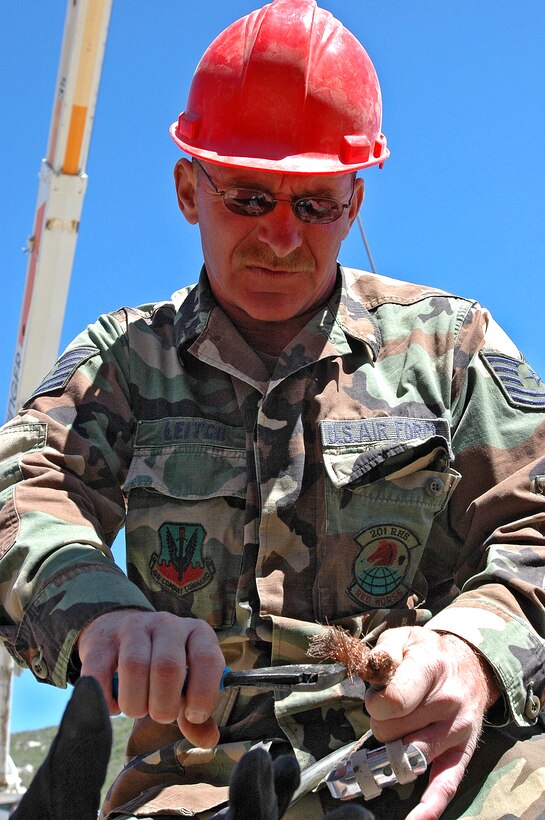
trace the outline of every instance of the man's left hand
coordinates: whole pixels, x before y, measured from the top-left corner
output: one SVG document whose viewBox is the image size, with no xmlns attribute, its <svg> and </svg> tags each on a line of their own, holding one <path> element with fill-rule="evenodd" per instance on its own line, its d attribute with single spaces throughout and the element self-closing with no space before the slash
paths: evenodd
<svg viewBox="0 0 545 820">
<path fill-rule="evenodd" d="M 421 627 L 401 627 L 388 630 L 379 638 L 380 647 L 389 652 L 399 665 L 390 683 L 382 690 L 367 689 L 365 704 L 371 718 L 371 729 L 378 741 L 387 742 L 402 738 L 404 744 L 415 743 L 422 751 L 431 767 L 429 783 L 419 805 L 408 814 L 406 820 L 437 820 L 453 798 L 476 747 L 485 712 L 499 696 L 492 670 L 476 650 L 455 635 L 435 632 Z"/>
</svg>

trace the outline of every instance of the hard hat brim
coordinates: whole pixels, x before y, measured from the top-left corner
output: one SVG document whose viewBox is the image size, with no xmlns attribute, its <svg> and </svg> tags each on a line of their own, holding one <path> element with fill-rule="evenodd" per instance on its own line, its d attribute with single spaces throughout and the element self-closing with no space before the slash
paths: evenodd
<svg viewBox="0 0 545 820">
<path fill-rule="evenodd" d="M 216 152 L 197 147 L 181 137 L 178 130 L 178 120 L 171 125 L 169 130 L 171 137 L 178 147 L 191 156 L 216 164 L 237 168 L 286 174 L 310 174 L 323 175 L 349 173 L 365 168 L 377 165 L 381 166 L 390 156 L 390 152 L 386 146 L 386 138 L 381 134 L 380 152 L 378 156 L 372 155 L 364 162 L 344 163 L 336 156 L 312 154 L 299 154 L 267 158 L 248 156 L 229 156 L 221 155 Z"/>
</svg>

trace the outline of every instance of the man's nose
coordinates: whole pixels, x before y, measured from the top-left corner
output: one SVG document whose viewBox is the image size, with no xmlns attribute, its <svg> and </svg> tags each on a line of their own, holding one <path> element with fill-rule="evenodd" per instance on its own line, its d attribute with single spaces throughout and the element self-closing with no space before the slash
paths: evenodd
<svg viewBox="0 0 545 820">
<path fill-rule="evenodd" d="M 293 251 L 300 247 L 303 241 L 302 234 L 304 223 L 295 216 L 291 203 L 279 201 L 270 213 L 260 219 L 260 224 L 257 237 L 260 241 L 267 245 L 276 256 L 281 258 L 287 256 Z"/>
</svg>

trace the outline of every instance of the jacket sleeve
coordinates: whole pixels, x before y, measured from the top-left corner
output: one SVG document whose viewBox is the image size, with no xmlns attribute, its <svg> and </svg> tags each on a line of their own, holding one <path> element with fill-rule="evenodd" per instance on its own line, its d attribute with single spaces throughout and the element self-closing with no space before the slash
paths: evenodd
<svg viewBox="0 0 545 820">
<path fill-rule="evenodd" d="M 0 430 L 0 573 L 1 607 L 0 637 L 17 662 L 29 666 L 38 679 L 64 687 L 78 672 L 71 659 L 77 635 L 89 621 L 110 610 L 128 607 L 154 609 L 114 562 L 110 548 L 125 518 L 125 504 L 121 486 L 131 455 L 134 424 L 130 402 L 129 360 L 122 314 L 101 317 L 70 345 L 18 415 Z"/>
<path fill-rule="evenodd" d="M 444 534 L 456 537 L 464 547 L 455 571 L 455 579 L 461 593 L 428 623 L 428 627 L 456 634 L 474 646 L 492 665 L 504 699 L 490 712 L 490 722 L 504 724 L 513 721 L 522 727 L 536 722 L 544 698 L 545 670 L 545 385 L 524 359 L 512 342 L 484 309 L 474 305 L 461 329 L 453 386 L 453 435 L 454 465 L 463 477 L 452 499 Z"/>
</svg>

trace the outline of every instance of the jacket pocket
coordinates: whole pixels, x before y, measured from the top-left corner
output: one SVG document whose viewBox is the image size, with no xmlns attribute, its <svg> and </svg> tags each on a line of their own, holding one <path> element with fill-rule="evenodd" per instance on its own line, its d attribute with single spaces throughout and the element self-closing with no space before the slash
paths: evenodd
<svg viewBox="0 0 545 820">
<path fill-rule="evenodd" d="M 215 421 L 197 418 L 170 418 L 156 421 L 139 421 L 133 457 L 124 487 L 128 497 L 126 532 L 128 575 L 144 592 L 156 609 L 167 609 L 179 615 L 205 619 L 214 629 L 232 625 L 235 619 L 236 592 L 241 568 L 246 487 L 246 456 L 244 431 Z"/>
<path fill-rule="evenodd" d="M 446 505 L 461 476 L 450 467 L 450 448 L 441 424 L 421 421 L 417 426 L 420 434 L 415 438 L 393 437 L 400 420 L 388 419 L 389 428 L 383 428 L 384 440 L 372 442 L 358 441 L 353 432 L 344 440 L 338 435 L 332 443 L 330 431 L 322 435 L 325 472 L 326 535 L 319 560 L 318 605 L 321 619 L 333 620 L 367 610 L 417 605 L 424 599 L 427 591 L 425 580 L 417 571 L 435 517 Z M 415 429 L 415 420 L 410 420 L 409 429 Z M 391 428 L 391 439 L 385 437 Z"/>
</svg>

